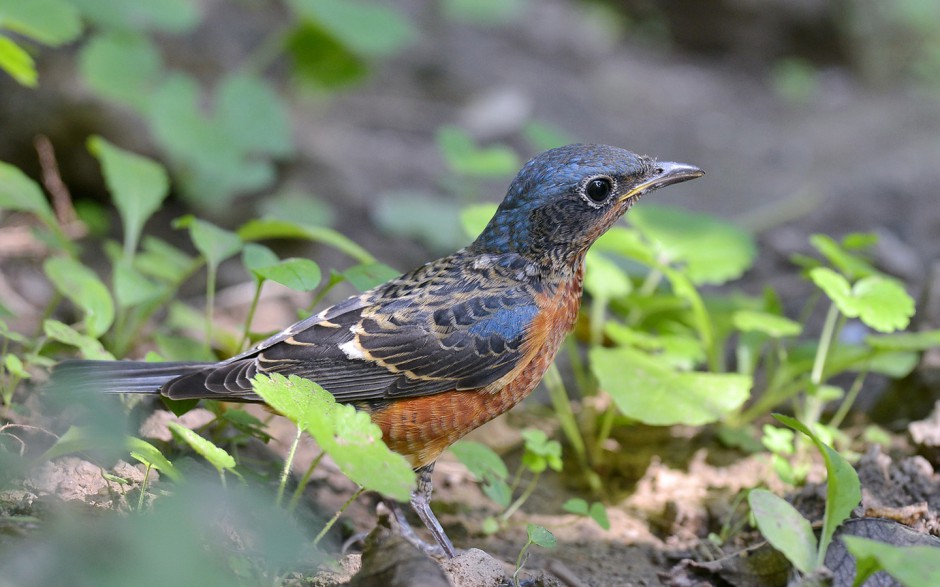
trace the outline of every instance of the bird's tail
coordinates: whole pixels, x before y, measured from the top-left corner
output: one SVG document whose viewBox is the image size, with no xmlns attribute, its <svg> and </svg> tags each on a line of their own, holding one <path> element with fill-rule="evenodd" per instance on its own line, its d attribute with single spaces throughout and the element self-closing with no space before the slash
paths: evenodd
<svg viewBox="0 0 940 587">
<path fill-rule="evenodd" d="M 132 393 L 155 394 L 160 393 L 162 386 L 172 380 L 184 375 L 195 373 L 211 365 L 213 363 L 183 362 L 106 361 L 80 360 L 67 360 L 59 363 L 53 369 L 49 387 L 76 392 L 120 393 Z"/>
</svg>

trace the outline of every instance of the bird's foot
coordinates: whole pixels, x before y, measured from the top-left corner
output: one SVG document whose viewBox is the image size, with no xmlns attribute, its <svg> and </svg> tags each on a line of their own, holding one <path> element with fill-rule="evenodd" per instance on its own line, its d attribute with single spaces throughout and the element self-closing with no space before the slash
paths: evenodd
<svg viewBox="0 0 940 587">
<path fill-rule="evenodd" d="M 448 553 L 441 544 L 427 542 L 420 538 L 406 518 L 404 513 L 399 505 L 394 503 L 387 503 L 388 509 L 390 509 L 390 524 L 392 529 L 421 551 L 430 556 L 437 558 L 452 558 L 456 553 Z"/>
</svg>

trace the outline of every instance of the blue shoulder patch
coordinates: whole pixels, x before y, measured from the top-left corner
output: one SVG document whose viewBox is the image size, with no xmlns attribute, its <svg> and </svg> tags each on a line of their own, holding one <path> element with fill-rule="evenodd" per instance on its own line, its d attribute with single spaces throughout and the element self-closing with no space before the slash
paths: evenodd
<svg viewBox="0 0 940 587">
<path fill-rule="evenodd" d="M 526 305 L 510 308 L 501 309 L 484 319 L 476 321 L 469 329 L 469 333 L 475 336 L 486 337 L 497 335 L 507 340 L 511 340 L 522 335 L 538 312 L 538 307 L 534 305 Z"/>
</svg>

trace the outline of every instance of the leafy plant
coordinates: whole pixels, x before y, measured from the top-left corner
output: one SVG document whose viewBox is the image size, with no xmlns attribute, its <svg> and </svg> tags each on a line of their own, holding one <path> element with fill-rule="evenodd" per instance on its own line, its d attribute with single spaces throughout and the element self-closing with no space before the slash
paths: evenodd
<svg viewBox="0 0 940 587">
<path fill-rule="evenodd" d="M 530 546 L 535 545 L 545 548 L 554 548 L 558 542 L 550 531 L 541 526 L 533 524 L 527 524 L 527 540 L 520 552 L 517 558 L 514 572 L 512 576 L 513 583 L 515 587 L 520 587 L 518 576 L 528 559 Z"/>
<path fill-rule="evenodd" d="M 188 70 L 168 66 L 162 40 L 192 37 L 203 23 L 202 6 L 191 0 L 175 0 L 142 7 L 132 0 L 67 2 L 63 0 L 1 0 L 0 5 L 0 67 L 23 85 L 35 87 L 38 79 L 35 61 L 25 41 L 57 48 L 78 39 L 76 65 L 82 79 L 96 96 L 131 110 L 148 128 L 161 154 L 168 162 L 181 194 L 200 208 L 220 210 L 237 195 L 271 186 L 275 178 L 275 162 L 294 155 L 287 107 L 274 82 L 262 74 L 277 59 L 287 58 L 297 83 L 330 90 L 361 80 L 374 62 L 400 51 L 412 42 L 418 33 L 401 11 L 363 0 L 353 2 L 294 0 L 287 3 L 286 24 L 260 42 L 257 50 L 205 89 Z M 156 190 L 158 183 L 140 185 Z"/>
<path fill-rule="evenodd" d="M 900 547 L 855 536 L 844 535 L 841 539 L 848 550 L 856 558 L 856 575 L 852 587 L 860 587 L 876 572 L 884 570 L 906 587 L 914 587 L 937 584 L 940 579 L 940 568 L 937 564 L 937 548 L 929 546 L 918 546 Z"/>
<path fill-rule="evenodd" d="M 368 414 L 356 410 L 353 406 L 338 404 L 333 396 L 315 383 L 295 376 L 287 378 L 277 373 L 269 376 L 257 375 L 253 381 L 253 389 L 270 406 L 293 421 L 299 429 L 308 433 L 316 440 L 320 448 L 334 459 L 342 471 L 352 480 L 366 489 L 373 490 L 400 501 L 407 501 L 415 485 L 415 475 L 407 461 L 401 455 L 391 452 L 381 440 L 381 430 L 369 418 Z M 285 462 L 285 470 L 290 470 L 291 458 Z M 291 450 L 291 457 L 296 447 L 296 441 Z"/>
<path fill-rule="evenodd" d="M 19 2 L 15 0 L 0 0 L 0 69 L 4 70 L 18 82 L 26 86 L 35 87 L 38 83 L 38 74 L 33 57 L 21 43 L 9 37 L 7 33 L 13 33 L 31 41 L 52 47 L 57 47 L 73 41 L 81 34 L 83 28 L 79 12 L 74 5 L 64 0 L 37 0 L 33 2 Z"/>
<path fill-rule="evenodd" d="M 774 415 L 776 419 L 787 426 L 808 436 L 816 446 L 824 461 L 827 472 L 826 503 L 822 529 L 818 543 L 810 523 L 790 504 L 766 490 L 755 489 L 750 492 L 748 499 L 758 527 L 769 543 L 782 552 L 799 571 L 806 575 L 814 573 L 823 566 L 827 549 L 838 526 L 847 519 L 861 498 L 860 482 L 854 469 L 841 455 L 825 443 L 809 428 L 797 420 L 786 416 Z"/>
<path fill-rule="evenodd" d="M 489 517 L 484 520 L 482 530 L 488 534 L 494 533 L 504 526 L 533 493 L 542 474 L 549 468 L 556 471 L 561 471 L 563 464 L 561 458 L 562 450 L 559 442 L 549 439 L 543 431 L 531 428 L 522 431 L 524 450 L 520 464 L 510 479 L 509 471 L 502 458 L 491 449 L 478 442 L 466 440 L 457 441 L 450 449 L 482 485 L 483 492 L 504 511 L 497 517 Z M 523 486 L 523 475 L 527 472 L 531 475 Z M 514 501 L 512 496 L 519 492 L 518 496 Z"/>
<path fill-rule="evenodd" d="M 570 498 L 563 504 L 562 508 L 566 511 L 577 515 L 591 518 L 594 521 L 604 530 L 609 530 L 611 526 L 610 522 L 606 509 L 602 503 L 598 502 L 589 503 L 585 500 L 581 498 Z"/>
</svg>

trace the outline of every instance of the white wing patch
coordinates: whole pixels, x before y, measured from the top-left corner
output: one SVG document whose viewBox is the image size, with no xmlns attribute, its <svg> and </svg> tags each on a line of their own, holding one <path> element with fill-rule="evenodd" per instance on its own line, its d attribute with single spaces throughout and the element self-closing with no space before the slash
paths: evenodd
<svg viewBox="0 0 940 587">
<path fill-rule="evenodd" d="M 356 343 L 355 338 L 351 340 L 341 344 L 337 347 L 346 355 L 347 358 L 355 360 L 363 360 L 366 358 L 359 346 Z"/>
</svg>

